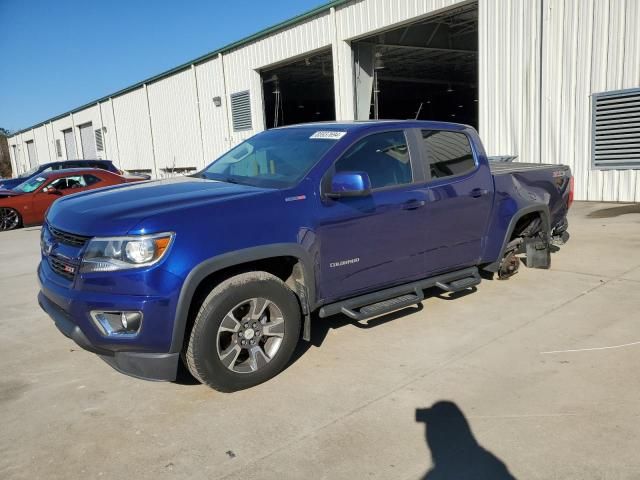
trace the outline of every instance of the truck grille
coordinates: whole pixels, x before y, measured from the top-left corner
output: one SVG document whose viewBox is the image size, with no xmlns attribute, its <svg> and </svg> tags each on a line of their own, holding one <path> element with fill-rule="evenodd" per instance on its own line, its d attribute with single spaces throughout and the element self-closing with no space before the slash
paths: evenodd
<svg viewBox="0 0 640 480">
<path fill-rule="evenodd" d="M 53 237 L 60 243 L 72 246 L 81 247 L 90 239 L 90 237 L 78 235 L 57 229 L 49 224 L 48 228 Z"/>
<path fill-rule="evenodd" d="M 77 266 L 71 263 L 56 257 L 49 257 L 49 264 L 52 269 L 58 274 L 70 280 L 73 279 L 77 270 Z"/>
</svg>

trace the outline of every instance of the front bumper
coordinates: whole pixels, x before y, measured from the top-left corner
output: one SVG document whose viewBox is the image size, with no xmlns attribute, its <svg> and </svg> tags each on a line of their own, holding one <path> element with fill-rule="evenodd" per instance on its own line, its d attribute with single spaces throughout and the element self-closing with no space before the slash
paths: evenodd
<svg viewBox="0 0 640 480">
<path fill-rule="evenodd" d="M 152 296 L 117 295 L 95 292 L 78 291 L 56 281 L 55 274 L 44 260 L 38 268 L 38 276 L 41 288 L 38 298 L 39 305 L 53 320 L 60 331 L 82 348 L 98 355 L 108 364 L 122 373 L 142 379 L 161 381 L 172 381 L 176 379 L 180 357 L 180 352 L 170 352 L 170 346 L 175 306 L 168 298 Z M 142 311 L 149 320 L 143 327 L 139 335 L 133 338 L 109 338 L 101 334 L 90 318 L 89 311 L 100 308 Z"/>
<path fill-rule="evenodd" d="M 119 372 L 141 379 L 160 381 L 172 381 L 176 379 L 179 359 L 179 353 L 155 353 L 112 351 L 92 344 L 87 337 L 78 326 L 74 324 L 70 316 L 46 297 L 41 290 L 38 296 L 39 305 L 53 320 L 57 328 L 67 337 L 71 339 L 82 348 L 98 355 L 107 363 Z"/>
</svg>

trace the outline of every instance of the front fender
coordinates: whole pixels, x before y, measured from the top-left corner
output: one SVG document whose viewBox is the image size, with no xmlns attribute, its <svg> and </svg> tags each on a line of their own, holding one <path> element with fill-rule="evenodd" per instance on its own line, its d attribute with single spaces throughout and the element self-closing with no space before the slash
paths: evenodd
<svg viewBox="0 0 640 480">
<path fill-rule="evenodd" d="M 316 289 L 314 271 L 312 258 L 308 251 L 298 244 L 281 243 L 254 247 L 226 253 L 213 257 L 202 262 L 192 269 L 186 278 L 181 289 L 176 310 L 170 353 L 176 353 L 182 350 L 189 311 L 197 288 L 205 278 L 223 269 L 250 262 L 284 256 L 294 257 L 298 259 L 303 269 L 305 284 L 308 294 L 306 309 L 310 311 L 316 306 Z"/>
</svg>

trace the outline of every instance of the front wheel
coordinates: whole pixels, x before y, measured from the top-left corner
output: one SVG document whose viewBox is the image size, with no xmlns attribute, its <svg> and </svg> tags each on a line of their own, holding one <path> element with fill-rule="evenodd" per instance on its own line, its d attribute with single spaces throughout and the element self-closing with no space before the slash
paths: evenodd
<svg viewBox="0 0 640 480">
<path fill-rule="evenodd" d="M 14 229 L 20 226 L 21 222 L 21 218 L 19 213 L 15 210 L 11 208 L 2 207 L 0 210 L 0 231 L 5 231 Z"/>
<path fill-rule="evenodd" d="M 185 354 L 186 365 L 194 377 L 216 390 L 228 392 L 249 388 L 270 379 L 282 370 L 290 359 L 299 340 L 301 319 L 299 302 L 293 292 L 278 278 L 265 272 L 250 272 L 230 278 L 213 289 L 204 301 L 196 317 Z"/>
</svg>

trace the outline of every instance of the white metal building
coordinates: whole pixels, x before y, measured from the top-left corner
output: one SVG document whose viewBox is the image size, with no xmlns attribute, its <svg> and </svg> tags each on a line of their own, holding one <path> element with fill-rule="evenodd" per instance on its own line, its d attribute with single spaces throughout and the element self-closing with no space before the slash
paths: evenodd
<svg viewBox="0 0 640 480">
<path fill-rule="evenodd" d="M 314 10 L 149 79 L 16 133 L 9 141 L 14 172 L 22 172 L 39 163 L 79 158 L 109 158 L 126 171 L 145 171 L 159 177 L 200 168 L 233 145 L 263 129 L 277 125 L 328 119 L 413 118 L 457 121 L 476 125 L 490 155 L 517 155 L 520 161 L 569 164 L 574 172 L 577 200 L 640 201 L 640 0 L 336 0 Z"/>
</svg>

